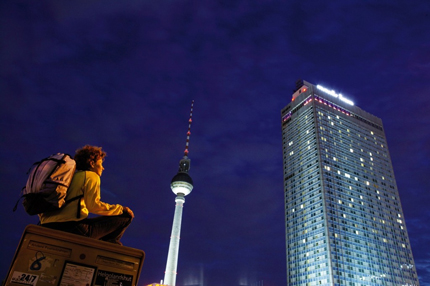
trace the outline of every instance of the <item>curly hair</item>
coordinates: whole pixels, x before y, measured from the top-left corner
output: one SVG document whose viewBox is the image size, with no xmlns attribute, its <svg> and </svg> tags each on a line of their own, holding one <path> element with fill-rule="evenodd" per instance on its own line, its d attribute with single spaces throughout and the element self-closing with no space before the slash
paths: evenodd
<svg viewBox="0 0 430 286">
<path fill-rule="evenodd" d="M 77 150 L 76 150 L 75 154 L 74 159 L 76 162 L 76 169 L 79 170 L 89 170 L 91 167 L 91 162 L 96 162 L 100 159 L 104 159 L 106 155 L 106 152 L 102 151 L 102 147 L 93 146 L 89 145 L 85 145 L 85 146 Z"/>
</svg>

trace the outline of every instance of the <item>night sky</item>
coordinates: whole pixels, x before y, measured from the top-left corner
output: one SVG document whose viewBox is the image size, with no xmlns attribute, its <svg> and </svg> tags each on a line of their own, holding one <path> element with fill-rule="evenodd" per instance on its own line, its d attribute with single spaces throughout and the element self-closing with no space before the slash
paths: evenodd
<svg viewBox="0 0 430 286">
<path fill-rule="evenodd" d="M 416 265 L 421 285 L 430 285 L 430 132 L 430 6 L 428 1 L 237 1 L 233 0 L 81 1 L 4 1 L 0 2 L 0 180 L 2 200 L 0 277 L 4 278 L 26 224 L 37 224 L 38 218 L 27 215 L 21 205 L 14 214 L 12 209 L 27 178 L 26 172 L 33 162 L 57 152 L 71 153 L 85 144 L 101 146 L 108 153 L 102 178 L 102 201 L 129 206 L 137 216 L 122 239 L 124 245 L 144 250 L 146 254 L 139 286 L 163 280 L 175 202 L 169 186 L 184 152 L 191 101 L 195 99 L 189 153 L 194 189 L 184 204 L 177 285 L 197 285 L 202 272 L 206 286 L 256 285 L 259 280 L 266 286 L 286 285 L 286 276 L 281 127 L 280 110 L 290 102 L 296 80 L 301 79 L 333 89 L 354 101 L 356 105 L 383 120 Z"/>
</svg>

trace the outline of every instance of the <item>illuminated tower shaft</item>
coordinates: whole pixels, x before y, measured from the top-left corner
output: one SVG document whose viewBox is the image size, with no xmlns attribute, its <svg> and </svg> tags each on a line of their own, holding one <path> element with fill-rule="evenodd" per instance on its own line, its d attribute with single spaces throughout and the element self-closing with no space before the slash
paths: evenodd
<svg viewBox="0 0 430 286">
<path fill-rule="evenodd" d="M 185 196 L 191 192 L 193 188 L 193 182 L 188 173 L 190 166 L 190 161 L 187 156 L 189 152 L 188 150 L 191 124 L 192 121 L 193 101 L 191 107 L 187 137 L 185 150 L 183 159 L 180 160 L 178 173 L 172 178 L 171 184 L 171 188 L 174 194 L 176 194 L 175 202 L 176 202 L 174 217 L 171 235 L 164 279 L 164 285 L 175 286 L 176 284 L 176 279 L 178 259 L 180 236 L 183 207 L 185 200 Z"/>
<path fill-rule="evenodd" d="M 179 194 L 175 199 L 176 204 L 170 240 L 168 255 L 165 273 L 164 281 L 164 285 L 175 286 L 176 282 L 176 275 L 178 260 L 179 247 L 181 227 L 182 218 L 183 204 L 185 203 L 185 199 L 183 195 Z"/>
</svg>

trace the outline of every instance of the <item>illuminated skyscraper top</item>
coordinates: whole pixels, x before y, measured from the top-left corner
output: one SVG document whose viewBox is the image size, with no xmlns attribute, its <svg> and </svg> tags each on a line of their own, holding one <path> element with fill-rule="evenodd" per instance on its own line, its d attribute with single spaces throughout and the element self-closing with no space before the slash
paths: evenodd
<svg viewBox="0 0 430 286">
<path fill-rule="evenodd" d="M 178 173 L 172 178 L 171 185 L 171 189 L 176 196 L 175 201 L 176 202 L 175 211 L 170 241 L 165 273 L 163 285 L 176 286 L 176 274 L 178 261 L 179 245 L 180 236 L 183 205 L 185 202 L 185 197 L 193 190 L 193 182 L 188 173 L 190 168 L 190 161 L 188 157 L 188 153 L 190 134 L 192 119 L 193 105 L 194 101 L 192 101 L 185 150 L 183 159 L 180 160 Z"/>
<path fill-rule="evenodd" d="M 405 222 L 383 126 L 382 120 L 357 107 L 351 99 L 323 86 L 311 84 L 305 81 L 298 81 L 291 101 L 281 112 L 283 144 L 287 276 L 288 286 L 305 285 L 419 285 Z"/>
</svg>

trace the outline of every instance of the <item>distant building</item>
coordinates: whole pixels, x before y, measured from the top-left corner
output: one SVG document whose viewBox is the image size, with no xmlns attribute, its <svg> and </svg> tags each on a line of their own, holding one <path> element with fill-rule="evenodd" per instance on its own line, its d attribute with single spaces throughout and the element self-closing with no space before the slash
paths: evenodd
<svg viewBox="0 0 430 286">
<path fill-rule="evenodd" d="M 287 281 L 288 286 L 301 285 L 346 285 L 350 286 L 373 285 L 419 285 L 413 257 L 383 126 L 381 119 L 355 106 L 351 100 L 332 90 L 300 80 L 296 85 L 292 100 L 282 111 L 282 124 L 284 180 L 286 237 Z"/>
</svg>

